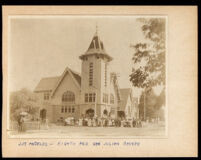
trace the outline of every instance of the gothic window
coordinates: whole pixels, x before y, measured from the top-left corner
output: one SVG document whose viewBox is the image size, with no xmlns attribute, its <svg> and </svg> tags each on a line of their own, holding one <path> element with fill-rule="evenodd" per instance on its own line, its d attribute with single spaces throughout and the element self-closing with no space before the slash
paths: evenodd
<svg viewBox="0 0 201 160">
<path fill-rule="evenodd" d="M 89 68 L 89 86 L 92 86 L 93 84 L 93 63 L 90 63 Z"/>
<path fill-rule="evenodd" d="M 113 104 L 114 104 L 114 95 L 112 94 L 110 94 L 110 103 Z"/>
<path fill-rule="evenodd" d="M 104 92 L 103 97 L 103 101 L 104 103 L 108 103 L 108 94 L 105 94 Z"/>
<path fill-rule="evenodd" d="M 74 102 L 75 100 L 75 94 L 73 92 L 69 91 L 65 92 L 62 96 L 62 101 L 65 102 Z"/>
</svg>

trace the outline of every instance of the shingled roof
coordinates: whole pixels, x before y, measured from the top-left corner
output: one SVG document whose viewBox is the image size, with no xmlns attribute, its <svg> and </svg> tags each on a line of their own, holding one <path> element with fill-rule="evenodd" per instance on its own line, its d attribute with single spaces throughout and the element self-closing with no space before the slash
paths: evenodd
<svg viewBox="0 0 201 160">
<path fill-rule="evenodd" d="M 60 78 L 62 76 L 58 76 L 56 77 L 48 77 L 42 78 L 36 87 L 34 91 L 34 92 L 47 91 L 52 91 L 52 90 Z"/>
<path fill-rule="evenodd" d="M 56 86 L 61 79 L 62 78 L 62 74 L 61 76 L 52 77 L 48 77 L 42 78 L 36 87 L 34 91 L 34 92 L 49 91 L 53 91 Z M 71 69 L 68 68 L 69 70 L 72 74 L 75 79 L 80 86 L 81 86 L 81 78 L 80 74 L 76 72 Z"/>
<path fill-rule="evenodd" d="M 78 73 L 70 69 L 69 69 L 76 80 L 81 87 L 81 75 Z"/>
<path fill-rule="evenodd" d="M 85 54 L 82 55 L 78 58 L 83 59 L 88 56 L 95 55 L 99 56 L 100 57 L 106 57 L 110 62 L 113 58 L 111 56 L 106 53 L 103 43 L 100 39 L 97 32 L 96 32 L 92 39 L 91 43 L 90 43 L 89 47 L 85 53 Z"/>
</svg>

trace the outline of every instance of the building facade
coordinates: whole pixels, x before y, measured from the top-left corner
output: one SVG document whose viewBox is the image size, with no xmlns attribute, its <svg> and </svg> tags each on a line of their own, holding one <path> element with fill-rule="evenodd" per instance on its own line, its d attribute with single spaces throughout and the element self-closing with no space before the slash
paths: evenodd
<svg viewBox="0 0 201 160">
<path fill-rule="evenodd" d="M 61 76 L 55 77 L 42 78 L 39 83 L 36 87 L 34 91 L 39 98 L 41 102 L 40 117 L 48 119 L 51 122 L 56 122 L 59 120 L 64 119 L 68 117 L 73 117 L 76 119 L 83 117 L 105 117 L 118 118 L 118 111 L 122 111 L 126 113 L 126 116 L 132 118 L 136 118 L 138 105 L 133 102 L 132 98 L 128 98 L 133 96 L 130 88 L 128 96 L 125 97 L 118 84 L 118 80 L 116 74 L 111 72 L 110 67 L 110 63 L 113 59 L 106 51 L 104 47 L 103 43 L 96 32 L 92 39 L 88 49 L 84 54 L 79 57 L 82 63 L 81 68 L 81 74 L 78 73 L 67 67 Z"/>
</svg>

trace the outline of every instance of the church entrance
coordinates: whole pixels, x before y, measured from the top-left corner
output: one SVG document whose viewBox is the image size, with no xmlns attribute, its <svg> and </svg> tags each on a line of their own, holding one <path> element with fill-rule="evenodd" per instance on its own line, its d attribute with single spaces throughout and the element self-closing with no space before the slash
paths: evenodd
<svg viewBox="0 0 201 160">
<path fill-rule="evenodd" d="M 106 118 L 108 117 L 108 111 L 105 109 L 103 112 L 103 117 Z"/>
<path fill-rule="evenodd" d="M 91 109 L 86 110 L 86 117 L 91 118 L 95 117 L 94 116 L 94 112 L 95 114 L 94 109 L 89 108 Z"/>
<path fill-rule="evenodd" d="M 46 118 L 47 109 L 46 111 L 46 109 L 42 109 L 40 112 L 40 117 L 43 122 Z"/>
</svg>

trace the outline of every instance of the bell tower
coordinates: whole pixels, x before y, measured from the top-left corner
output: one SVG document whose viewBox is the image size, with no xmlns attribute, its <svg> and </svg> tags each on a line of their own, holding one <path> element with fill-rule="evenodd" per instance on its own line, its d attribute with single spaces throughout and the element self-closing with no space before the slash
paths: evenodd
<svg viewBox="0 0 201 160">
<path fill-rule="evenodd" d="M 108 93 L 109 95 L 110 75 L 110 69 L 109 65 L 110 61 L 112 61 L 113 58 L 107 54 L 102 41 L 100 39 L 98 33 L 98 29 L 96 25 L 96 31 L 89 46 L 89 47 L 85 53 L 79 57 L 82 61 L 81 75 L 82 79 L 81 86 L 81 100 L 82 104 L 91 104 L 95 103 L 100 105 L 104 103 L 103 96 Z"/>
</svg>

